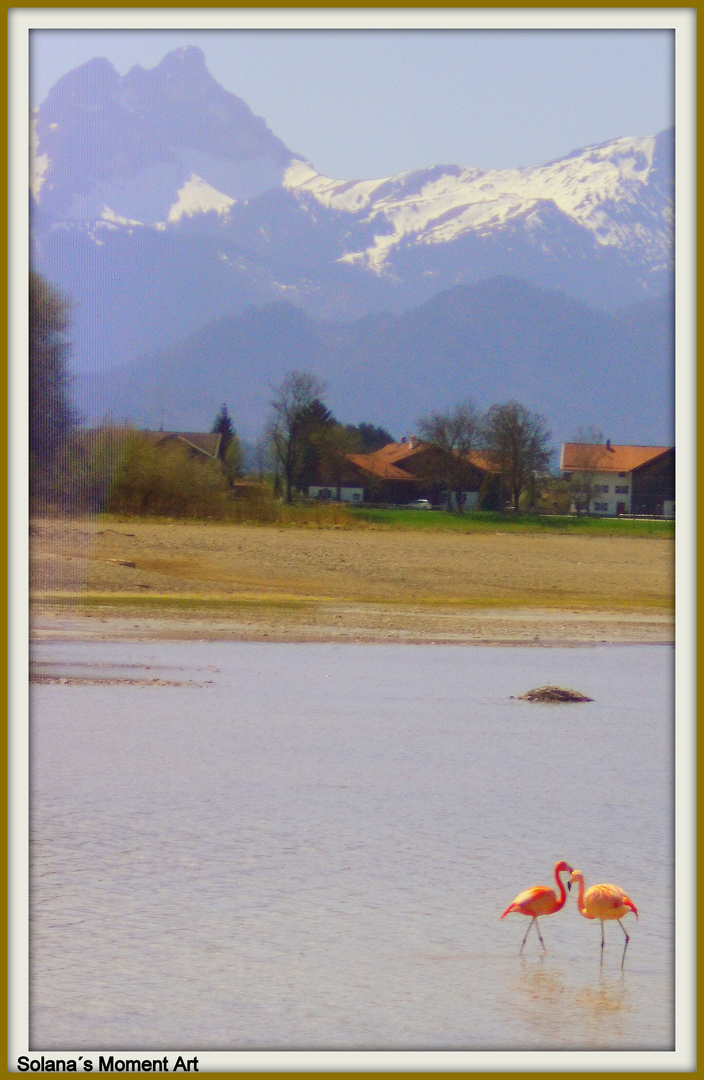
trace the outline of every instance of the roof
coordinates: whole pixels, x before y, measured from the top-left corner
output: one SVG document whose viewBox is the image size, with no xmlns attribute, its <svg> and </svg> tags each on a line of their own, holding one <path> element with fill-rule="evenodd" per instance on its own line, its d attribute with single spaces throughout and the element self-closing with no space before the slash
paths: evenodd
<svg viewBox="0 0 704 1080">
<path fill-rule="evenodd" d="M 590 472 L 618 472 L 629 473 L 675 449 L 667 446 L 645 446 L 581 443 L 564 443 L 561 450 L 560 467 L 563 471 Z"/>
<path fill-rule="evenodd" d="M 378 450 L 370 453 L 354 454 L 347 455 L 348 460 L 370 473 L 386 480 L 417 480 L 417 477 L 403 468 L 403 463 L 416 456 L 433 448 L 432 444 L 416 438 L 412 437 L 399 443 L 390 443 Z M 470 464 L 485 472 L 491 471 L 492 465 L 489 455 L 480 451 L 473 451 L 466 456 Z"/>
<path fill-rule="evenodd" d="M 469 461 L 477 468 L 487 473 L 498 471 L 496 459 L 490 451 L 471 451 L 468 456 Z"/>
<path fill-rule="evenodd" d="M 186 432 L 146 431 L 140 432 L 150 441 L 160 443 L 173 440 L 183 442 L 189 447 L 213 458 L 217 457 L 222 433 Z"/>
<path fill-rule="evenodd" d="M 367 472 L 384 479 L 402 480 L 409 481 L 417 479 L 395 464 L 393 458 L 397 455 L 393 452 L 399 444 L 388 444 L 388 446 L 370 453 L 352 454 L 346 456 L 350 461 Z"/>
</svg>

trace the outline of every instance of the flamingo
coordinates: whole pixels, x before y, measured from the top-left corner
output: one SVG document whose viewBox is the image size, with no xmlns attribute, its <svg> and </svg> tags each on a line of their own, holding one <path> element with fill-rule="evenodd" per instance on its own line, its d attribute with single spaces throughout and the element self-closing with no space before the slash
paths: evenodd
<svg viewBox="0 0 704 1080">
<path fill-rule="evenodd" d="M 593 885 L 585 892 L 584 877 L 582 871 L 576 870 L 571 873 L 568 883 L 568 890 L 574 882 L 579 883 L 579 892 L 577 900 L 578 909 L 583 917 L 592 920 L 598 918 L 601 922 L 601 956 L 603 962 L 604 932 L 604 920 L 618 920 L 625 937 L 625 942 L 621 965 L 623 967 L 629 936 L 620 920 L 631 911 L 638 917 L 637 907 L 620 887 L 605 883 Z"/>
<path fill-rule="evenodd" d="M 565 861 L 559 861 L 554 868 L 554 874 L 559 890 L 559 898 L 551 887 L 543 885 L 530 888 L 520 893 L 509 906 L 500 917 L 502 919 L 511 912 L 517 912 L 532 917 L 518 954 L 521 955 L 529 932 L 534 923 L 543 949 L 547 951 L 542 938 L 537 921 L 539 916 L 547 915 L 558 911 L 564 906 L 567 896 L 564 885 L 559 875 L 564 872 L 572 874 L 572 869 Z"/>
</svg>

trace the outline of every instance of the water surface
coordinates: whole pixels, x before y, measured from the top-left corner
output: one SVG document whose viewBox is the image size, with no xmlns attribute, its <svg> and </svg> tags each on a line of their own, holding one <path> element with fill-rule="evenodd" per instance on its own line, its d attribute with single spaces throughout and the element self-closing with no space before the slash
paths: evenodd
<svg viewBox="0 0 704 1080">
<path fill-rule="evenodd" d="M 69 1049 L 332 1050 L 672 1050 L 674 1043 L 673 918 L 673 649 L 662 647 L 608 646 L 563 649 L 204 642 L 42 644 L 32 655 L 62 675 L 158 679 L 162 685 L 55 684 L 32 687 L 30 723 L 31 803 L 30 1044 L 33 1051 Z M 532 932 L 519 958 L 526 918 L 498 916 L 522 888 L 551 881 L 552 866 L 561 857 L 583 870 L 588 884 L 608 880 L 625 887 L 640 912 L 626 921 L 631 940 L 622 971 L 623 933 L 608 923 L 602 964 L 599 925 L 579 916 L 573 895 L 560 913 L 540 920 L 547 955 Z M 590 704 L 553 706 L 521 702 L 514 696 L 549 681 L 593 696 Z"/>
</svg>

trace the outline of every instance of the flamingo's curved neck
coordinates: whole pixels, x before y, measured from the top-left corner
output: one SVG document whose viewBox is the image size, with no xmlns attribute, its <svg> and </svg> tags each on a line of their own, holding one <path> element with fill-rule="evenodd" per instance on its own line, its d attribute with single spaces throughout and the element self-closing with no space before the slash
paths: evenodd
<svg viewBox="0 0 704 1080">
<path fill-rule="evenodd" d="M 579 910 L 583 912 L 584 906 L 584 899 L 585 885 L 583 876 L 580 874 L 577 878 L 579 889 L 577 900 L 577 905 Z"/>
<path fill-rule="evenodd" d="M 555 877 L 558 887 L 560 895 L 559 900 L 559 905 L 558 909 L 564 906 L 567 896 L 565 888 L 560 876 L 560 871 L 559 873 L 556 869 L 555 873 Z"/>
</svg>

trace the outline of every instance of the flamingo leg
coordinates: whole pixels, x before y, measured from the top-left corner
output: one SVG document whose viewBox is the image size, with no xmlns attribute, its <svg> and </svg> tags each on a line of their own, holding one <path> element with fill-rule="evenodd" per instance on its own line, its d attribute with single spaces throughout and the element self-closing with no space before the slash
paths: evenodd
<svg viewBox="0 0 704 1080">
<path fill-rule="evenodd" d="M 621 967 L 623 968 L 624 964 L 626 951 L 628 944 L 629 940 L 629 936 L 626 931 L 625 928 L 619 919 L 618 922 L 622 929 L 624 933 L 625 937 L 624 951 L 623 951 Z"/>
<path fill-rule="evenodd" d="M 519 951 L 519 955 L 521 954 L 531 928 L 535 923 L 536 931 L 544 951 L 547 951 L 538 925 L 537 916 L 533 916 L 533 917 L 524 936 L 521 947 Z"/>
<path fill-rule="evenodd" d="M 522 953 L 528 934 L 535 921 L 536 923 L 536 918 L 535 915 L 532 919 L 524 936 L 521 947 L 519 951 L 519 955 Z"/>
</svg>

